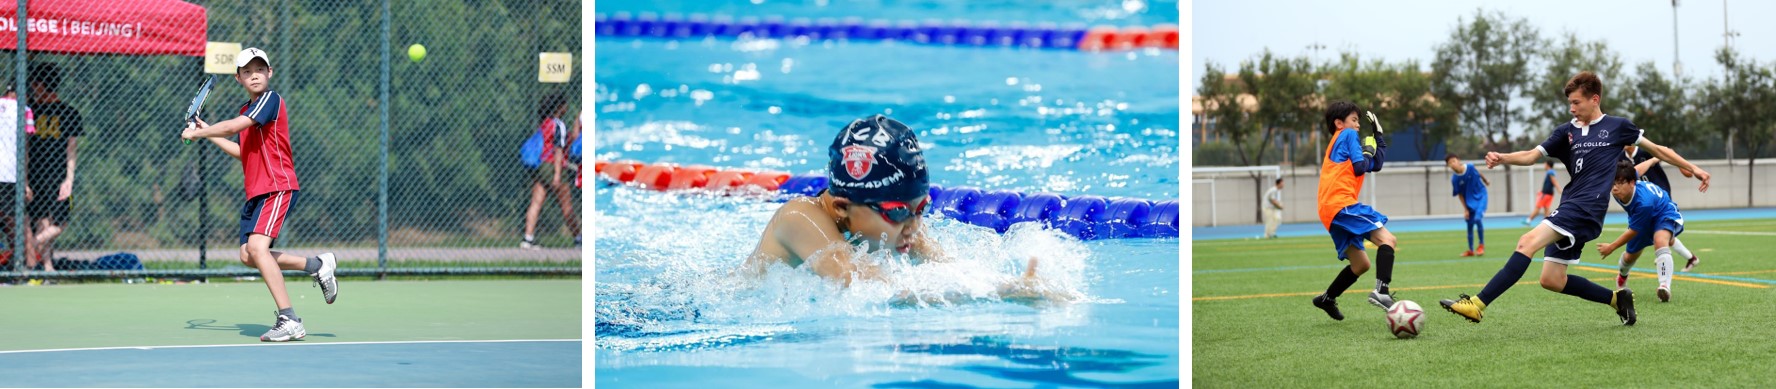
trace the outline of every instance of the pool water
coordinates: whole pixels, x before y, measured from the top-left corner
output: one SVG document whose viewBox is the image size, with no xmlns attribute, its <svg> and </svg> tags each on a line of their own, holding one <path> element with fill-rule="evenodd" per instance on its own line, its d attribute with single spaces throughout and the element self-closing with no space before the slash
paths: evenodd
<svg viewBox="0 0 1776 389">
<path fill-rule="evenodd" d="M 588 182 L 594 192 L 593 234 L 596 305 L 596 384 L 619 386 L 787 387 L 1176 386 L 1179 378 L 1179 240 L 1173 239 L 1080 240 L 1029 223 L 1002 233 L 933 215 L 926 222 L 954 263 L 910 265 L 900 256 L 872 255 L 887 271 L 888 283 L 864 282 L 843 289 L 802 269 L 774 268 L 761 278 L 731 274 L 751 251 L 778 203 L 746 198 L 660 192 Z M 706 39 L 675 41 L 598 36 L 596 42 L 595 156 L 600 160 L 629 160 L 806 173 L 824 172 L 827 146 L 843 124 L 881 112 L 913 126 L 924 146 L 933 184 L 1076 195 L 1121 196 L 1157 200 L 1178 198 L 1178 52 L 1165 50 L 1095 53 L 1049 50 L 944 47 L 887 42 L 812 42 L 788 40 Z M 840 4 L 802 8 L 742 2 L 694 11 L 735 16 L 862 16 L 895 19 L 972 18 L 1124 25 L 1176 23 L 1176 4 L 1147 4 L 1135 11 L 1118 2 L 1074 2 L 1026 10 L 1015 3 L 969 3 L 970 14 L 922 3 L 869 3 L 849 12 Z M 1029 257 L 1038 259 L 1037 274 L 1054 291 L 1072 302 L 1015 303 L 998 300 L 994 286 L 1020 276 Z M 899 291 L 967 296 L 962 304 L 912 307 L 889 304 Z M 684 4 L 599 3 L 598 12 L 691 12 Z"/>
</svg>

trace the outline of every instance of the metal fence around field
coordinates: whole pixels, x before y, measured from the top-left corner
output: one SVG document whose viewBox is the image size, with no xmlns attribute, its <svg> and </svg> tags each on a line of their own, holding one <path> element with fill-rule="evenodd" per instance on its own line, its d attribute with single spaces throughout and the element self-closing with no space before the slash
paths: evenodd
<svg viewBox="0 0 1776 389">
<path fill-rule="evenodd" d="M 303 256 L 333 251 L 352 275 L 423 274 L 579 274 L 581 252 L 576 242 L 580 197 L 572 170 L 562 174 L 573 216 L 565 218 L 553 192 L 544 201 L 535 233 L 540 249 L 519 248 L 534 175 L 519 163 L 520 146 L 540 127 L 542 99 L 556 93 L 566 98 L 565 122 L 572 127 L 581 106 L 581 2 L 568 0 L 405 1 L 271 0 L 247 2 L 196 2 L 203 12 L 158 23 L 199 30 L 207 42 L 234 42 L 266 51 L 275 72 L 270 86 L 285 98 L 300 194 L 273 249 Z M 66 160 L 41 150 L 74 138 L 74 175 L 64 232 L 54 240 L 51 256 L 75 264 L 121 252 L 160 266 L 142 270 L 24 271 L 22 254 L 10 261 L 0 277 L 191 277 L 257 274 L 240 265 L 237 232 L 245 199 L 241 163 L 207 142 L 181 143 L 182 115 L 204 77 L 204 56 L 162 53 L 122 38 L 99 50 L 74 50 L 46 46 L 76 34 L 149 35 L 155 12 L 191 4 L 169 0 L 80 2 L 108 14 L 144 14 L 138 25 L 86 21 L 40 2 L 18 2 L 25 15 L 7 14 L 6 39 L 20 42 L 0 64 L 8 84 L 25 84 L 18 101 L 29 101 L 38 131 L 28 135 L 9 120 L 0 130 L 18 133 L 28 171 L 53 171 Z M 213 123 L 235 117 L 250 96 L 228 75 L 219 75 L 201 117 Z M 574 53 L 573 79 L 565 83 L 538 82 L 539 52 Z M 32 180 L 33 199 L 60 195 L 50 179 Z M 79 114 L 50 108 L 49 67 L 56 67 L 55 97 Z M 424 44 L 424 58 L 409 59 L 408 46 Z M 27 203 L 21 197 L 6 208 L 8 217 Z M 8 250 L 22 240 L 6 235 Z"/>
</svg>

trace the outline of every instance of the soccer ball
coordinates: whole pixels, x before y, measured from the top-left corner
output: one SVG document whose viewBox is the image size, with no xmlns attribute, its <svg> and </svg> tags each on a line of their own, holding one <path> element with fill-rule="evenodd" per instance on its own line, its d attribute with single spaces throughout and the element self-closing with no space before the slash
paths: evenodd
<svg viewBox="0 0 1776 389">
<path fill-rule="evenodd" d="M 1424 327 L 1425 317 L 1424 312 L 1417 303 L 1409 300 L 1404 300 L 1394 303 L 1387 311 L 1387 322 L 1389 331 L 1399 338 L 1405 339 L 1417 337 Z"/>
</svg>

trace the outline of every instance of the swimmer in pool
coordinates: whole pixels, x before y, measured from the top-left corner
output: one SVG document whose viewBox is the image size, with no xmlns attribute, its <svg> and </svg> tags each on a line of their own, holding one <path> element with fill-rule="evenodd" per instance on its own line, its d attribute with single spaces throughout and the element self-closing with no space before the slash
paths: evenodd
<svg viewBox="0 0 1776 389">
<path fill-rule="evenodd" d="M 829 148 L 828 188 L 817 196 L 796 198 L 785 203 L 773 216 L 742 269 L 760 275 L 772 264 L 781 263 L 793 268 L 804 268 L 826 279 L 848 287 L 855 281 L 883 279 L 880 269 L 865 258 L 855 258 L 853 247 L 863 245 L 870 254 L 887 250 L 906 255 L 916 263 L 943 262 L 951 260 L 927 233 L 922 216 L 930 204 L 928 175 L 925 161 L 914 131 L 902 123 L 881 114 L 853 121 L 838 134 Z M 1022 278 L 999 287 L 1001 298 L 1020 300 L 1038 300 L 1044 297 L 1034 272 L 1036 260 L 1031 258 Z M 954 298 L 920 298 L 931 302 L 950 301 Z"/>
</svg>

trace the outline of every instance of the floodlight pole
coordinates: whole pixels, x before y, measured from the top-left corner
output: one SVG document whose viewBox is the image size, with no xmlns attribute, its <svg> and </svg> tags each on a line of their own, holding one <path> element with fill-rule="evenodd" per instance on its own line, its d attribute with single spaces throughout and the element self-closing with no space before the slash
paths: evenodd
<svg viewBox="0 0 1776 389">
<path fill-rule="evenodd" d="M 1682 69 L 1679 55 L 1678 24 L 1678 18 L 1677 14 L 1678 0 L 1672 0 L 1673 20 L 1673 71 L 1674 79 L 1681 80 L 1681 75 Z"/>
<path fill-rule="evenodd" d="M 1723 43 L 1728 50 L 1732 49 L 1731 39 L 1738 34 L 1731 30 L 1729 24 L 1727 0 L 1723 0 Z M 1726 159 L 1728 160 L 1729 171 L 1734 170 L 1734 164 L 1730 162 L 1734 159 L 1734 138 L 1736 134 L 1736 129 L 1733 125 L 1729 124 L 1727 137 L 1725 140 Z M 1732 87 L 1733 71 L 1732 64 L 1726 64 L 1727 70 L 1725 77 L 1727 81 L 1729 93 L 1737 93 L 1738 89 Z"/>
</svg>

